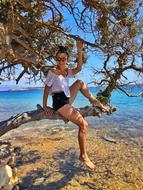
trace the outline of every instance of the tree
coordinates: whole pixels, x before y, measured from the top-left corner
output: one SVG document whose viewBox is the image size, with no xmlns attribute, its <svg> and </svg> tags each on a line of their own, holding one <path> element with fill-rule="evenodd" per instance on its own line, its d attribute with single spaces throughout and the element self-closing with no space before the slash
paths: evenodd
<svg viewBox="0 0 143 190">
<path fill-rule="evenodd" d="M 103 62 L 100 68 L 96 69 L 96 63 L 93 67 L 95 74 L 101 75 L 99 82 L 93 79 L 94 84 L 105 86 L 105 89 L 97 94 L 97 97 L 105 104 L 109 103 L 109 100 L 113 89 L 117 88 L 128 94 L 123 88 L 122 86 L 130 84 L 126 75 L 126 71 L 131 71 L 136 72 L 139 77 L 143 78 L 143 23 L 141 11 L 143 10 L 143 3 L 139 0 L 108 0 L 86 0 L 88 1 L 56 0 L 53 1 L 49 0 L 0 0 L 0 81 L 15 78 L 17 84 L 24 75 L 28 75 L 30 81 L 34 80 L 35 81 L 42 80 L 47 73 L 50 67 L 54 66 L 54 52 L 56 51 L 57 45 L 64 42 L 69 48 L 70 53 L 74 52 L 74 41 L 79 38 L 82 39 L 86 45 L 87 51 L 95 54 L 95 56 L 100 55 L 102 56 Z M 73 27 L 76 27 L 81 35 L 80 37 L 76 35 Z M 21 68 L 21 72 L 17 77 L 15 70 L 17 68 Z M 82 34 L 86 34 L 86 39 L 84 39 Z M 71 27 L 70 18 L 73 24 Z M 76 60 L 71 59 L 71 63 Z"/>
<path fill-rule="evenodd" d="M 102 0 L 92 0 L 86 1 L 82 0 L 83 7 L 81 10 L 77 6 L 76 8 L 69 4 L 69 9 L 73 16 L 77 25 L 81 30 L 89 35 L 92 40 L 92 44 L 88 44 L 92 46 L 92 53 L 95 52 L 95 55 L 102 55 L 103 63 L 101 67 L 97 69 L 96 67 L 96 63 L 94 64 L 93 69 L 95 76 L 99 75 L 101 76 L 99 81 L 95 81 L 95 79 L 93 79 L 94 84 L 106 86 L 105 90 L 97 95 L 102 102 L 108 103 L 112 92 L 114 88 L 120 89 L 128 95 L 123 86 L 131 84 L 126 76 L 126 71 L 135 72 L 142 80 L 143 76 L 143 15 L 140 13 L 143 9 L 143 2 L 139 0 L 135 0 L 131 1 L 127 0 L 108 0 L 110 1 Z M 136 81 L 132 81 L 132 85 L 136 83 Z"/>
<path fill-rule="evenodd" d="M 35 81 L 43 79 L 43 75 L 46 75 L 48 70 L 49 66 L 53 65 L 54 52 L 57 50 L 57 44 L 64 42 L 69 46 L 69 50 L 73 47 L 72 41 L 67 39 L 64 35 L 57 30 L 60 28 L 63 22 L 63 16 L 59 9 L 55 4 L 50 1 L 28 1 L 16 0 L 12 1 L 8 0 L 0 1 L 0 23 L 1 21 L 0 30 L 0 46 L 1 44 L 0 53 L 0 68 L 1 80 L 7 79 L 11 79 L 11 77 L 14 77 L 17 83 L 26 73 L 31 81 L 32 77 Z M 22 68 L 22 71 L 16 79 L 15 69 L 19 64 Z"/>
</svg>

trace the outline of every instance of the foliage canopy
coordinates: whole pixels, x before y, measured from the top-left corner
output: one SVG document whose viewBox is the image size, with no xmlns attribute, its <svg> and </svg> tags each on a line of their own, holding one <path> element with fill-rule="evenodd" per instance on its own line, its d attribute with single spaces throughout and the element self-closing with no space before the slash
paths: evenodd
<svg viewBox="0 0 143 190">
<path fill-rule="evenodd" d="M 141 0 L 84 0 L 79 1 L 67 0 L 12 0 L 0 0 L 0 81 L 15 78 L 17 83 L 24 75 L 28 75 L 30 80 L 43 80 L 43 76 L 47 74 L 49 67 L 54 64 L 54 57 L 57 46 L 58 45 L 63 43 L 69 47 L 69 51 L 73 56 L 74 48 L 74 43 L 79 37 L 83 40 L 86 45 L 87 51 L 92 52 L 96 57 L 99 53 L 103 58 L 103 62 L 101 68 L 96 68 L 96 63 L 93 65 L 94 75 L 102 75 L 98 81 L 93 79 L 94 83 L 100 85 L 106 85 L 107 87 L 104 92 L 108 98 L 113 89 L 118 88 L 123 91 L 122 86 L 129 84 L 129 83 L 125 73 L 128 71 L 135 72 L 141 79 L 143 76 L 143 3 Z M 16 69 L 19 68 L 19 64 L 22 68 L 18 76 L 16 74 Z M 76 61 L 71 58 L 71 62 Z M 86 38 L 82 37 L 86 34 Z M 77 33 L 74 31 L 80 31 Z"/>
</svg>

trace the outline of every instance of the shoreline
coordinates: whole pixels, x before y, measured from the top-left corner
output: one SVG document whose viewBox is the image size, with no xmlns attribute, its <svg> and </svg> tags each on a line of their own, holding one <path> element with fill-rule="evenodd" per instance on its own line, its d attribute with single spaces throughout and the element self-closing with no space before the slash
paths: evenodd
<svg viewBox="0 0 143 190">
<path fill-rule="evenodd" d="M 20 180 L 21 189 L 24 190 L 62 190 L 85 190 L 98 189 L 113 190 L 117 189 L 124 190 L 139 190 L 143 189 L 143 183 L 142 150 L 141 152 L 142 146 L 136 143 L 135 141 L 120 137 L 116 134 L 113 135 L 111 131 L 102 127 L 88 128 L 88 136 L 87 147 L 88 153 L 91 159 L 96 165 L 95 172 L 88 169 L 78 160 L 79 154 L 79 150 L 77 138 L 78 130 L 77 128 L 63 128 L 63 126 L 58 129 L 58 125 L 53 127 L 49 124 L 41 126 L 33 127 L 28 125 L 12 131 L 5 135 L 1 139 L 10 141 L 13 146 L 19 147 L 21 151 L 20 155 L 17 159 L 17 167 Z M 113 142 L 110 140 L 116 140 Z M 138 140 L 142 142 L 139 138 Z M 105 137 L 107 138 L 100 138 Z"/>
<path fill-rule="evenodd" d="M 5 86 L 6 90 L 0 90 L 0 92 L 7 92 L 20 91 L 24 91 L 37 90 L 41 90 L 45 88 L 42 86 L 38 86 L 40 87 L 16 87 L 12 88 L 6 87 Z M 143 84 L 142 83 L 140 84 L 131 84 L 127 86 L 124 87 L 136 87 L 134 86 L 140 87 L 141 86 L 142 88 Z M 100 87 L 94 86 L 88 86 L 91 88 L 98 88 Z M 2 88 L 4 88 L 3 85 Z"/>
<path fill-rule="evenodd" d="M 78 126 L 77 126 L 71 122 L 66 123 L 62 120 L 54 120 L 42 119 L 44 120 L 37 121 L 33 121 L 23 124 L 17 128 L 8 132 L 2 136 L 2 140 L 4 138 L 10 138 L 18 136 L 22 136 L 27 134 L 31 134 L 34 133 L 35 135 L 43 133 L 48 134 L 51 132 L 58 131 L 65 131 L 69 132 L 75 130 L 77 131 L 78 130 Z M 132 126 L 130 126 L 123 128 L 118 127 L 118 125 L 116 126 L 110 126 L 107 122 L 107 125 L 101 122 L 98 122 L 98 119 L 93 122 L 92 117 L 87 117 L 86 119 L 89 125 L 88 130 L 91 131 L 96 131 L 105 130 L 108 135 L 109 133 L 109 139 L 119 138 L 130 140 L 135 142 L 135 143 L 140 145 L 143 146 L 143 133 L 142 128 L 137 126 L 137 128 Z M 88 135 L 92 136 L 92 132 Z M 105 137 L 103 137 L 103 140 L 105 140 Z M 0 138 L 1 140 L 1 136 Z M 139 138 L 139 142 L 138 140 Z"/>
</svg>

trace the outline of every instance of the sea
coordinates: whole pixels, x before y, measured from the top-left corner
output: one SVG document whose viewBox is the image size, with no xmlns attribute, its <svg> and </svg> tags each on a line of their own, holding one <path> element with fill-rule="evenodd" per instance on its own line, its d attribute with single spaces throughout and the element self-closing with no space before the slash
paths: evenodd
<svg viewBox="0 0 143 190">
<path fill-rule="evenodd" d="M 88 117 L 87 120 L 90 127 L 101 127 L 116 131 L 123 136 L 134 136 L 134 135 L 138 136 L 143 137 L 143 96 L 131 97 L 128 96 L 119 90 L 114 90 L 111 97 L 110 104 L 118 110 L 110 115 L 102 114 L 101 118 L 93 117 Z M 16 90 L 0 91 L 0 121 L 3 121 L 7 119 L 16 114 L 36 109 L 37 103 L 42 105 L 43 93 L 43 89 L 42 89 Z M 89 101 L 79 92 L 73 104 L 74 107 L 78 108 L 90 105 Z M 123 88 L 129 92 L 129 93 L 133 95 L 137 95 L 143 92 L 143 85 L 138 85 L 136 86 L 128 86 Z M 95 87 L 89 87 L 90 91 L 95 95 L 102 89 Z M 52 100 L 50 95 L 48 98 L 48 106 L 52 106 Z M 56 119 L 53 123 L 53 124 L 57 122 Z"/>
</svg>

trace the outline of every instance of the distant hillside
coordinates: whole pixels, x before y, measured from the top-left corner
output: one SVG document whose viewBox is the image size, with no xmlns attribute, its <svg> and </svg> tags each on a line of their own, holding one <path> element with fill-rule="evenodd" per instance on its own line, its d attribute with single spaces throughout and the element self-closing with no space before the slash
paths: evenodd
<svg viewBox="0 0 143 190">
<path fill-rule="evenodd" d="M 7 90 L 10 91 L 19 91 L 32 90 L 40 90 L 44 88 L 42 87 L 28 87 L 26 88 L 14 88 Z"/>
</svg>

